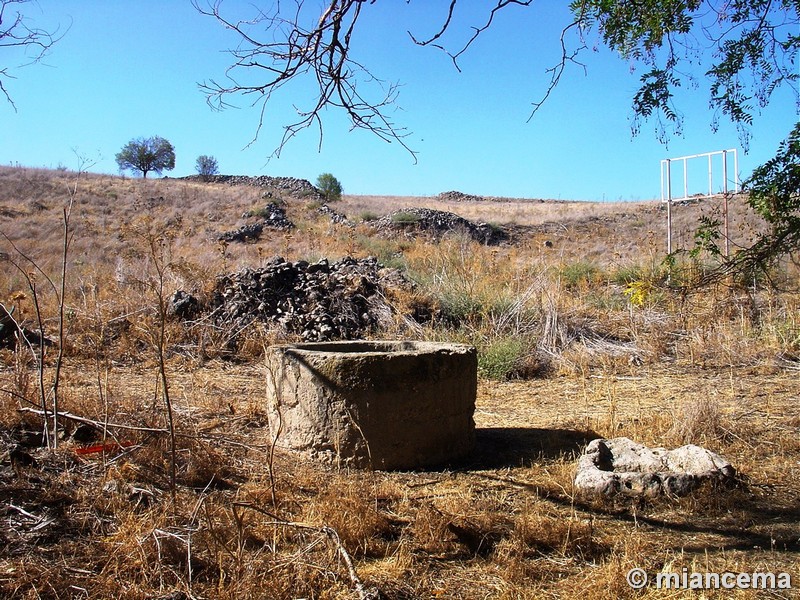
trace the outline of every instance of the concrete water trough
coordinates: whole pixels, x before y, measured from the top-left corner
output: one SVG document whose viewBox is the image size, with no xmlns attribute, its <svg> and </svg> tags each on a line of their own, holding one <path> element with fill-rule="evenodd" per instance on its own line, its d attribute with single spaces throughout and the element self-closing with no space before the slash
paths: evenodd
<svg viewBox="0 0 800 600">
<path fill-rule="evenodd" d="M 268 349 L 267 366 L 268 409 L 272 438 L 277 448 L 292 450 L 308 457 L 339 466 L 392 470 L 412 469 L 442 465 L 462 458 L 472 450 L 475 442 L 474 412 L 477 386 L 477 355 L 474 347 L 458 344 L 399 341 L 347 341 L 274 346 Z"/>
</svg>

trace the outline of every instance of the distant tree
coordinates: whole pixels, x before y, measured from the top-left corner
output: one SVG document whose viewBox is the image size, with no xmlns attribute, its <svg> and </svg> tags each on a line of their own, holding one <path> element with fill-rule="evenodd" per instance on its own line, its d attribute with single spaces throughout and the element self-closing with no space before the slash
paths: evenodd
<svg viewBox="0 0 800 600">
<path fill-rule="evenodd" d="M 329 173 L 323 173 L 317 177 L 316 185 L 322 192 L 327 202 L 334 202 L 340 200 L 343 193 L 343 187 L 336 177 Z"/>
<path fill-rule="evenodd" d="M 131 139 L 115 157 L 120 170 L 129 170 L 141 172 L 145 179 L 148 172 L 153 171 L 159 174 L 165 170 L 172 170 L 175 166 L 175 153 L 172 144 L 165 139 L 158 136 L 148 138 Z"/>
<path fill-rule="evenodd" d="M 572 15 L 561 32 L 561 60 L 548 71 L 549 81 L 540 99 L 533 103 L 532 117 L 556 88 L 566 68 L 571 65 L 586 69 L 578 59 L 587 49 L 604 44 L 630 64 L 632 73 L 641 68 L 638 91 L 634 92 L 632 130 L 637 134 L 643 119 L 655 119 L 657 136 L 663 140 L 682 131 L 682 117 L 673 93 L 680 87 L 698 87 L 701 79 L 707 80 L 713 128 L 723 114 L 739 126 L 745 148 L 753 115 L 766 107 L 777 88 L 788 87 L 799 101 L 797 55 L 800 44 L 798 32 L 800 0 L 740 0 L 717 2 L 710 0 L 574 0 L 569 3 Z M 237 37 L 225 83 L 210 82 L 202 85 L 209 102 L 220 108 L 228 106 L 227 98 L 239 94 L 260 98 L 262 105 L 257 132 L 263 123 L 264 107 L 282 87 L 305 77 L 318 86 L 305 106 L 298 106 L 298 119 L 286 125 L 275 154 L 301 129 L 316 126 L 322 143 L 322 118 L 326 108 L 339 108 L 351 121 L 352 127 L 365 129 L 388 141 L 395 141 L 415 155 L 406 143 L 408 132 L 392 120 L 398 88 L 370 71 L 358 50 L 367 47 L 357 37 L 367 26 L 362 14 L 380 11 L 386 3 L 357 0 L 326 0 L 318 5 L 302 0 L 259 10 L 253 19 L 223 16 L 221 0 L 192 0 L 199 12 L 213 17 Z M 430 8 L 435 33 L 420 40 L 409 32 L 412 43 L 443 51 L 459 70 L 458 60 L 489 27 L 500 10 L 533 6 L 547 11 L 545 4 L 526 0 L 495 0 L 485 3 L 485 17 L 467 32 L 456 32 L 459 8 L 476 4 L 467 0 L 451 0 Z M 519 36 L 533 33 L 520 30 Z"/>
<path fill-rule="evenodd" d="M 22 14 L 20 7 L 30 0 L 0 0 L 0 49 L 11 48 L 21 48 L 25 50 L 26 56 L 24 60 L 26 64 L 36 63 L 42 59 L 48 51 L 60 38 L 55 37 L 56 32 L 49 32 L 32 26 L 31 21 Z M 13 108 L 16 108 L 5 86 L 5 80 L 14 78 L 9 72 L 9 67 L 0 65 L 0 91 Z"/>
<path fill-rule="evenodd" d="M 212 176 L 218 174 L 218 161 L 212 156 L 202 155 L 197 158 L 196 165 L 196 170 L 203 180 L 205 181 Z"/>
</svg>

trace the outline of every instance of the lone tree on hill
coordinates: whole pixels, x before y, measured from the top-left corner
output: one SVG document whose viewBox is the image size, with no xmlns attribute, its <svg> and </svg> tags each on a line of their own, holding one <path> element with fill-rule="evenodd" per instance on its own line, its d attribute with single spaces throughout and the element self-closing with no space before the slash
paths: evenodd
<svg viewBox="0 0 800 600">
<path fill-rule="evenodd" d="M 317 177 L 316 187 L 320 189 L 328 202 L 334 202 L 340 200 L 343 193 L 343 187 L 336 177 L 329 173 L 323 173 Z"/>
<path fill-rule="evenodd" d="M 218 174 L 218 161 L 212 156 L 202 155 L 197 158 L 196 165 L 196 169 L 202 180 L 207 181 L 212 176 Z"/>
<path fill-rule="evenodd" d="M 172 170 L 175 166 L 175 153 L 172 144 L 165 139 L 158 136 L 143 138 L 134 139 L 127 143 L 115 157 L 121 171 L 128 170 L 141 172 L 145 179 L 148 172 L 153 171 L 159 174 L 165 170 Z"/>
</svg>

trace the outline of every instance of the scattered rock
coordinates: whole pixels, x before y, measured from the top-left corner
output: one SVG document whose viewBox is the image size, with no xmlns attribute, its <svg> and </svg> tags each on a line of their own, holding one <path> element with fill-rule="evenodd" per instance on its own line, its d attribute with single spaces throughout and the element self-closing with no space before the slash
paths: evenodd
<svg viewBox="0 0 800 600">
<path fill-rule="evenodd" d="M 475 223 L 453 213 L 424 208 L 409 208 L 395 211 L 373 222 L 373 226 L 380 230 L 394 234 L 399 231 L 427 233 L 438 239 L 448 233 L 455 232 L 463 232 L 476 241 L 488 245 L 496 245 L 507 239 L 507 234 L 502 228 L 484 223 Z"/>
<path fill-rule="evenodd" d="M 672 450 L 661 448 L 649 448 L 624 437 L 611 439 L 597 439 L 588 444 L 584 453 L 579 460 L 574 484 L 581 493 L 603 496 L 656 496 L 660 495 L 677 496 L 686 495 L 705 481 L 730 484 L 737 472 L 726 459 L 697 445 L 688 445 Z"/>
<path fill-rule="evenodd" d="M 242 218 L 248 218 L 254 216 L 258 216 L 262 219 L 257 222 L 243 225 L 237 229 L 232 231 L 222 233 L 217 238 L 218 241 L 231 242 L 244 242 L 258 240 L 265 228 L 282 231 L 288 231 L 295 227 L 294 223 L 288 219 L 285 210 L 274 202 L 271 202 L 262 209 L 256 212 L 250 212 L 242 214 Z"/>
<path fill-rule="evenodd" d="M 233 231 L 226 232 L 221 234 L 217 237 L 217 241 L 232 242 L 245 242 L 258 240 L 264 228 L 264 222 L 258 222 L 256 223 L 244 225 Z"/>
<path fill-rule="evenodd" d="M 412 289 L 413 285 L 396 270 L 383 268 L 375 258 L 357 259 L 347 257 L 333 263 L 323 259 L 315 263 L 303 261 L 289 262 L 280 257 L 274 257 L 261 269 L 247 268 L 236 273 L 219 277 L 211 306 L 216 324 L 239 331 L 256 321 L 277 325 L 288 333 L 298 334 L 307 341 L 345 340 L 363 338 L 367 333 L 392 326 L 397 311 L 387 300 L 387 293 L 394 288 Z"/>
<path fill-rule="evenodd" d="M 285 209 L 280 206 L 275 202 L 270 202 L 262 209 L 255 211 L 249 211 L 241 215 L 243 219 L 256 216 L 262 218 L 264 226 L 274 229 L 281 230 L 293 229 L 296 226 L 287 217 Z"/>
<path fill-rule="evenodd" d="M 337 224 L 345 225 L 349 227 L 353 227 L 354 225 L 345 215 L 336 211 L 326 204 L 322 204 L 318 209 L 318 212 L 323 215 L 329 217 L 332 223 Z"/>
<path fill-rule="evenodd" d="M 43 342 L 45 346 L 53 346 L 54 342 L 46 337 L 42 338 L 37 332 L 28 329 L 16 322 L 12 315 L 13 311 L 9 312 L 0 304 L 0 348 L 16 349 L 17 345 L 19 339 L 24 339 L 33 346 L 37 347 Z"/>
<path fill-rule="evenodd" d="M 190 320 L 198 315 L 200 307 L 198 300 L 190 294 L 179 290 L 174 293 L 168 300 L 167 311 L 168 316 L 174 317 L 183 320 Z"/>
</svg>

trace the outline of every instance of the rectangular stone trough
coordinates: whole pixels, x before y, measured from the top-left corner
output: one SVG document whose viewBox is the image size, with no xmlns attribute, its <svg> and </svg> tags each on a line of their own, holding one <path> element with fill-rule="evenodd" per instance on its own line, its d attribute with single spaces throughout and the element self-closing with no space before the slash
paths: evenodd
<svg viewBox="0 0 800 600">
<path fill-rule="evenodd" d="M 475 348 L 468 345 L 401 341 L 352 341 L 273 346 L 268 351 L 267 393 L 271 435 L 276 447 L 291 450 L 313 459 L 340 466 L 389 470 L 406 470 L 443 465 L 462 458 L 472 450 L 475 442 L 474 412 L 477 386 L 477 356 Z"/>
</svg>

